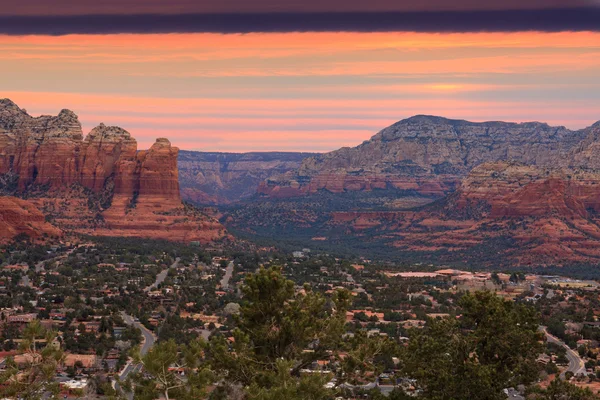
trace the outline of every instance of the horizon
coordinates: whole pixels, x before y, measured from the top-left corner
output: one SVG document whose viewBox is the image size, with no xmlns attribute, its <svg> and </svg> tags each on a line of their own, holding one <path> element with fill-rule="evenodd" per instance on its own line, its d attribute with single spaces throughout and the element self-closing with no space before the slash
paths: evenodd
<svg viewBox="0 0 600 400">
<path fill-rule="evenodd" d="M 34 114 L 56 114 L 61 107 L 76 110 L 86 132 L 101 122 L 128 128 L 142 148 L 148 148 L 156 137 L 168 137 L 182 149 L 212 152 L 325 152 L 362 143 L 381 129 L 409 116 L 425 114 L 475 121 L 539 121 L 576 130 L 590 126 L 600 117 L 600 53 L 599 2 L 586 0 L 455 1 L 427 0 L 420 2 L 377 0 L 371 2 L 331 0 L 298 2 L 273 0 L 200 2 L 186 0 L 137 2 L 130 0 L 96 2 L 69 0 L 54 1 L 26 0 L 6 5 L 0 12 L 0 84 L 3 97 L 10 98 Z"/>
<path fill-rule="evenodd" d="M 543 121 L 525 120 L 521 121 L 495 120 L 470 120 L 439 115 L 429 114 L 416 114 L 400 119 L 376 130 L 366 141 L 370 139 L 382 130 L 401 122 L 418 117 L 440 118 L 446 120 L 458 122 L 464 122 L 480 124 L 493 123 L 522 124 L 533 123 L 546 124 L 553 127 L 563 127 L 573 132 L 584 129 L 589 128 L 594 125 L 600 123 L 600 119 L 592 122 L 588 125 L 580 128 L 574 128 L 564 125 L 553 125 Z M 261 153 L 301 153 L 322 154 L 337 150 L 344 147 L 355 147 L 361 144 L 363 141 L 350 146 L 342 146 L 330 150 L 320 151 L 316 151 L 270 150 L 232 151 L 208 150 L 189 148 L 184 148 L 180 146 L 170 138 L 166 136 L 173 146 L 177 147 L 181 150 L 185 151 L 209 153 L 236 154 Z M 62 111 L 66 110 L 75 113 L 81 124 L 81 118 L 79 114 L 76 110 L 65 108 L 60 108 L 54 113 L 32 113 L 29 109 L 7 97 L 0 97 L 0 102 L 7 101 L 16 105 L 20 110 L 26 112 L 30 117 L 37 118 L 47 116 L 56 116 Z M 82 130 L 84 139 L 93 129 L 102 124 L 121 128 L 128 132 L 138 143 L 139 147 L 140 143 L 134 132 L 127 128 L 128 127 L 113 124 L 109 121 L 101 121 L 96 124 L 86 127 L 82 122 Z M 147 149 L 161 137 L 156 137 L 148 146 L 139 148 L 138 151 Z"/>
</svg>

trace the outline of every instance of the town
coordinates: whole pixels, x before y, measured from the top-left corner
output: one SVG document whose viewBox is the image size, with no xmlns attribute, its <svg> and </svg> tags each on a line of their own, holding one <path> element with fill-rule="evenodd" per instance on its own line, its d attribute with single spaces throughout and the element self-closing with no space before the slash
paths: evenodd
<svg viewBox="0 0 600 400">
<path fill-rule="evenodd" d="M 351 293 L 351 306 L 345 313 L 345 336 L 363 332 L 370 338 L 381 338 L 406 347 L 414 331 L 423 329 L 431 320 L 460 319 L 462 310 L 458 302 L 465 293 L 487 291 L 501 298 L 535 310 L 542 317 L 538 332 L 543 333 L 545 346 L 536 359 L 539 370 L 538 384 L 544 387 L 557 377 L 594 392 L 600 391 L 600 285 L 596 282 L 558 276 L 527 274 L 519 272 L 477 272 L 420 265 L 405 266 L 381 265 L 364 259 L 345 260 L 305 249 L 286 255 L 267 248 L 231 252 L 163 242 L 141 244 L 136 239 L 122 240 L 103 239 L 23 250 L 25 244 L 15 244 L 4 248 L 0 270 L 0 373 L 25 370 L 36 360 L 37 348 L 48 346 L 62 351 L 52 378 L 63 396 L 78 398 L 84 395 L 100 398 L 122 394 L 122 384 L 134 373 L 139 362 L 134 355 L 144 356 L 158 342 L 174 341 L 184 346 L 198 338 L 208 341 L 218 336 L 233 345 L 235 318 L 243 301 L 241 287 L 245 278 L 261 268 L 279 266 L 286 278 L 295 282 L 295 293 L 304 293 L 308 289 L 328 297 L 340 289 Z M 418 393 L 418 385 L 398 371 L 398 358 L 390 354 L 384 357 L 377 375 L 367 375 L 352 387 L 352 397 L 356 390 L 376 390 L 387 396 L 399 388 L 410 396 Z M 334 374 L 335 365 L 329 356 L 303 366 L 303 374 Z M 28 337 L 33 328 L 55 334 L 50 338 L 43 335 Z M 506 388 L 514 398 L 525 395 L 524 388 Z M 335 379 L 327 384 L 336 387 Z"/>
</svg>

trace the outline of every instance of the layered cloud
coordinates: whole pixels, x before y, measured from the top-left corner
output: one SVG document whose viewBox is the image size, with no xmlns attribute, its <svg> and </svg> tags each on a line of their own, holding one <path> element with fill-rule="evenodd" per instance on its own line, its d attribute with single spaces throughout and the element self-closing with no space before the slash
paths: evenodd
<svg viewBox="0 0 600 400">
<path fill-rule="evenodd" d="M 182 148 L 215 151 L 289 150 L 322 151 L 358 144 L 389 124 L 416 114 L 432 114 L 474 120 L 543 121 L 580 129 L 600 119 L 600 34 L 589 32 L 543 33 L 539 32 L 430 34 L 392 32 L 388 33 L 291 33 L 130 35 L 0 36 L 0 97 L 10 97 L 34 115 L 58 113 L 62 107 L 72 109 L 80 115 L 86 130 L 101 122 L 123 126 L 140 141 L 140 147 L 148 147 L 156 137 L 167 136 Z"/>
<path fill-rule="evenodd" d="M 242 33 L 265 32 L 390 32 L 394 31 L 415 32 L 505 32 L 528 31 L 558 32 L 565 31 L 600 31 L 600 8 L 590 6 L 586 7 L 559 9 L 555 8 L 502 10 L 400 11 L 349 12 L 345 11 L 323 12 L 231 13 L 139 14 L 45 15 L 0 15 L 0 34 L 15 35 L 50 35 L 87 34 L 146 33 Z"/>
<path fill-rule="evenodd" d="M 178 0 L 101 0 L 22 0 L 5 3 L 0 13 L 7 15 L 66 15 L 135 14 L 245 13 L 298 12 L 342 12 L 419 11 L 482 10 L 510 10 L 588 7 L 594 5 L 594 1 L 584 0 L 478 0 L 415 0 L 306 0 L 302 1 L 290 0 L 220 0 L 216 1 Z"/>
</svg>

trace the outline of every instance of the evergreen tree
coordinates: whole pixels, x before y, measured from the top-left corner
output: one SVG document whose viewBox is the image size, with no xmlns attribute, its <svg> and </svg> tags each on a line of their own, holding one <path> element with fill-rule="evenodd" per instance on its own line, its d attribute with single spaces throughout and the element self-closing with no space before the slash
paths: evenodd
<svg viewBox="0 0 600 400">
<path fill-rule="evenodd" d="M 136 399 L 148 400 L 161 398 L 182 400 L 203 398 L 206 386 L 211 382 L 212 376 L 209 371 L 203 363 L 205 344 L 202 340 L 198 339 L 187 345 L 178 346 L 174 340 L 161 342 L 154 346 L 141 360 L 136 356 L 137 361 L 141 362 L 143 369 L 141 373 L 135 373 L 124 387 L 133 388 Z"/>
<path fill-rule="evenodd" d="M 535 359 L 543 351 L 536 313 L 531 308 L 501 299 L 488 291 L 465 295 L 460 302 L 463 312 L 461 319 L 428 320 L 426 327 L 421 330 L 414 330 L 403 357 L 403 372 L 408 376 L 415 379 L 422 390 L 425 398 L 438 400 L 453 399 L 506 399 L 503 389 L 521 384 L 529 384 L 537 378 L 538 370 Z"/>
<path fill-rule="evenodd" d="M 64 356 L 59 345 L 55 343 L 56 333 L 45 329 L 38 320 L 34 320 L 25 327 L 22 334 L 22 340 L 19 351 L 24 361 L 23 365 L 17 365 L 13 359 L 8 359 L 6 371 L 0 375 L 0 381 L 6 384 L 0 388 L 0 394 L 7 397 L 17 396 L 22 399 L 28 400 L 47 399 L 59 399 L 60 386 L 55 380 L 56 370 Z"/>
</svg>

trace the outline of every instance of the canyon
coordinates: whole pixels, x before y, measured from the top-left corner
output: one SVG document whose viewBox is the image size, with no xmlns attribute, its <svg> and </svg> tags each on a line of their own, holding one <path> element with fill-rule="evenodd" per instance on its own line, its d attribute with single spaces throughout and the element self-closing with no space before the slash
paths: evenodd
<svg viewBox="0 0 600 400">
<path fill-rule="evenodd" d="M 600 176 L 600 122 L 578 131 L 537 122 L 519 123 L 491 122 L 476 123 L 422 115 L 403 120 L 385 129 L 355 148 L 344 148 L 325 154 L 272 152 L 239 154 L 181 151 L 164 138 L 160 138 L 147 150 L 137 150 L 137 141 L 123 128 L 100 124 L 84 136 L 78 117 L 67 109 L 54 116 L 33 117 L 8 99 L 0 100 L 0 242 L 23 235 L 40 240 L 78 234 L 121 237 L 128 236 L 210 244 L 233 240 L 230 232 L 243 238 L 267 240 L 296 248 L 300 246 L 414 262 L 452 263 L 485 266 L 566 266 L 600 262 Z M 218 206 L 219 212 L 195 206 Z"/>
<path fill-rule="evenodd" d="M 432 203 L 420 209 L 408 211 L 366 212 L 334 212 L 328 224 L 342 228 L 346 234 L 362 236 L 366 240 L 384 240 L 399 251 L 427 256 L 435 254 L 438 259 L 484 264 L 488 262 L 521 265 L 565 265 L 600 261 L 600 173 L 578 170 L 542 168 L 515 163 L 497 162 L 483 164 L 474 168 L 457 191 L 437 202 Z"/>
<path fill-rule="evenodd" d="M 249 199 L 257 194 L 257 189 L 261 183 L 272 176 L 285 174 L 299 168 L 303 160 L 317 154 L 311 153 L 277 152 L 225 153 L 190 151 L 180 151 L 178 163 L 182 199 L 191 203 L 203 205 L 228 205 Z"/>
<path fill-rule="evenodd" d="M 168 139 L 160 138 L 147 150 L 137 151 L 137 141 L 124 129 L 100 124 L 84 137 L 78 117 L 70 110 L 63 110 L 56 116 L 33 117 L 10 100 L 0 100 L 0 191 L 5 195 L 21 197 L 27 202 L 19 204 L 30 211 L 35 206 L 54 225 L 65 233 L 70 232 L 106 236 L 133 236 L 180 241 L 209 243 L 229 237 L 224 228 L 217 220 L 197 210 L 183 204 L 180 196 L 177 163 L 179 149 L 172 146 Z"/>
<path fill-rule="evenodd" d="M 537 122 L 521 123 L 489 122 L 479 123 L 428 116 L 415 116 L 390 126 L 355 148 L 345 148 L 305 159 L 299 168 L 262 181 L 258 189 L 262 201 L 241 206 L 231 212 L 226 223 L 237 232 L 275 239 L 290 237 L 309 246 L 326 248 L 329 244 L 342 251 L 360 251 L 398 260 L 461 263 L 476 265 L 570 265 L 600 261 L 600 177 L 600 122 L 584 129 L 574 131 Z"/>
</svg>

